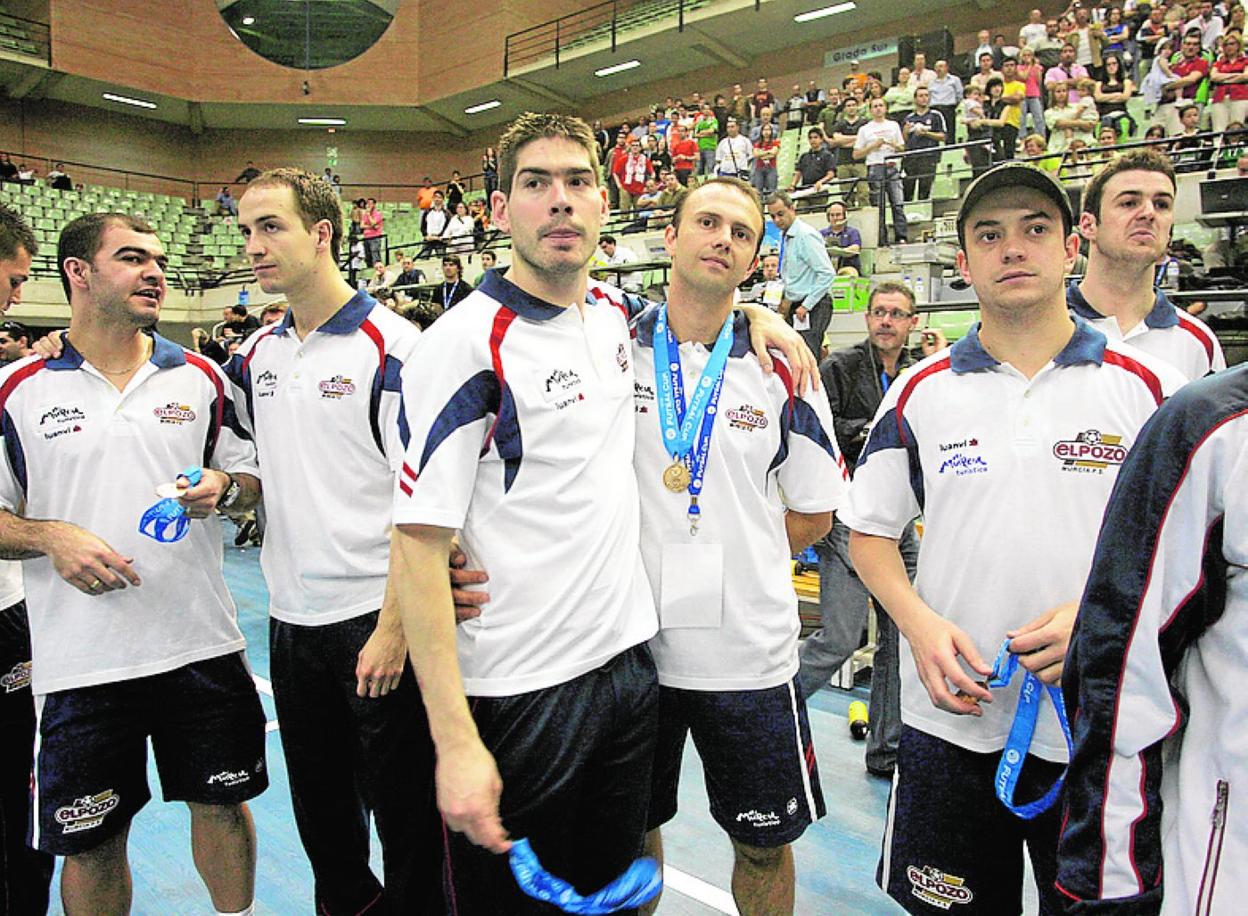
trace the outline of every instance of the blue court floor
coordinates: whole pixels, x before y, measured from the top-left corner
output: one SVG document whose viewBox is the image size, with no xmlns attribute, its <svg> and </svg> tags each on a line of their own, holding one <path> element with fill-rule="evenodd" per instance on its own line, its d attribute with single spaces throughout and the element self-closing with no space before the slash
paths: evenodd
<svg viewBox="0 0 1248 916">
<path fill-rule="evenodd" d="M 863 745 L 850 739 L 846 718 L 849 701 L 866 696 L 827 688 L 812 700 L 810 714 L 827 814 L 794 845 L 798 886 L 796 912 L 802 916 L 871 916 L 903 912 L 874 886 L 874 876 L 888 793 L 888 782 L 868 776 L 862 764 Z M 271 788 L 251 804 L 259 839 L 256 914 L 311 914 L 311 876 L 295 830 L 272 698 L 263 694 L 269 667 L 267 640 L 267 594 L 259 567 L 259 548 L 236 548 L 232 546 L 233 527 L 227 523 L 225 569 L 249 646 L 248 653 L 270 721 L 267 748 Z M 700 763 L 690 741 L 684 759 L 678 817 L 664 829 L 668 870 L 660 916 L 708 916 L 737 912 L 728 893 L 731 863 L 730 844 L 709 816 Z M 189 817 L 184 806 L 153 801 L 135 818 L 130 837 L 130 854 L 135 886 L 133 913 L 149 916 L 211 916 L 213 910 L 191 860 L 189 848 Z M 154 794 L 159 797 L 154 766 L 148 766 Z M 58 899 L 51 912 L 62 914 Z M 381 857 L 374 842 L 374 863 Z"/>
</svg>

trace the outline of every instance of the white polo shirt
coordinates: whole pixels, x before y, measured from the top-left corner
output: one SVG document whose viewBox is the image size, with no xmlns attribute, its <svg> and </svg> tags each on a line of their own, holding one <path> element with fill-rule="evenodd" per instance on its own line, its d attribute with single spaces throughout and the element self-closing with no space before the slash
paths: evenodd
<svg viewBox="0 0 1248 916">
<path fill-rule="evenodd" d="M 403 394 L 411 441 L 399 478 L 394 507 L 395 524 L 423 524 L 461 530 L 461 544 L 472 566 L 488 571 L 491 598 L 479 617 L 457 626 L 459 658 L 467 695 L 508 696 L 564 683 L 655 635 L 657 621 L 639 550 L 639 513 L 634 475 L 633 361 L 620 291 L 591 281 L 591 296 L 583 308 L 554 306 L 531 296 L 491 270 L 478 289 L 442 317 L 422 337 L 403 375 Z"/>
<path fill-rule="evenodd" d="M 1010 365 L 997 363 L 978 342 L 978 324 L 951 348 L 919 362 L 887 390 L 853 476 L 847 508 L 839 518 L 855 531 L 897 539 L 907 523 L 922 513 L 925 525 L 914 587 L 929 606 L 965 631 L 989 664 L 1010 630 L 1081 596 L 1105 506 L 1122 460 L 1160 401 L 1186 382 L 1173 366 L 1112 341 L 1079 319 L 1069 344 L 1030 381 Z M 907 725 L 975 752 L 994 752 L 1003 748 L 1017 705 L 1021 676 L 1007 688 L 993 690 L 994 702 L 983 705 L 983 717 L 958 716 L 934 708 L 920 680 L 911 654 L 901 652 L 902 719 Z M 1042 710 L 1030 751 L 1045 759 L 1064 762 L 1068 754 L 1055 714 Z"/>
<path fill-rule="evenodd" d="M 153 353 L 121 393 L 65 340 L 63 355 L 55 360 L 28 357 L 0 373 L 0 422 L 5 460 L 0 463 L 0 508 L 15 513 L 24 501 L 24 517 L 69 521 L 99 536 L 121 555 L 131 558 L 142 585 L 89 597 L 59 577 L 47 556 L 23 561 L 32 644 L 34 693 L 38 694 L 147 676 L 242 650 L 245 645 L 222 574 L 222 536 L 216 516 L 193 521 L 185 538 L 165 544 L 139 533 L 140 518 L 158 499 L 154 490 L 190 465 L 259 476 L 251 436 L 235 410 L 235 389 L 215 364 L 155 334 Z"/>
<path fill-rule="evenodd" d="M 283 622 L 301 625 L 329 625 L 380 609 L 383 600 L 388 567 L 391 512 L 396 475 L 407 443 L 400 408 L 399 377 L 419 337 L 419 329 L 360 290 L 325 323 L 301 342 L 294 330 L 291 311 L 280 322 L 257 331 L 239 348 L 227 371 L 244 392 L 265 477 L 266 534 L 260 558 L 270 596 L 270 614 Z"/>
<path fill-rule="evenodd" d="M 21 565 L 19 561 L 0 561 L 0 610 L 8 608 L 23 600 L 24 592 Z"/>
<path fill-rule="evenodd" d="M 772 688 L 789 682 L 798 670 L 797 642 L 800 629 L 784 516 L 786 508 L 805 513 L 835 512 L 848 488 L 848 474 L 833 437 L 831 411 L 822 391 L 809 398 L 793 395 L 786 364 L 777 360 L 778 372 L 766 377 L 751 350 L 746 318 L 738 312 L 734 318 L 734 341 L 725 371 L 699 502 L 701 520 L 697 536 L 690 535 L 689 493 L 671 493 L 661 481 L 663 471 L 673 460 L 664 445 L 656 402 L 653 336 L 657 310 L 642 315 L 634 342 L 637 444 L 634 462 L 641 502 L 642 555 L 660 617 L 660 631 L 650 642 L 661 684 L 682 689 L 728 691 Z M 702 343 L 686 342 L 679 346 L 684 392 L 693 392 L 711 353 Z M 718 559 L 723 575 L 706 580 L 696 558 Z"/>
<path fill-rule="evenodd" d="M 1216 335 L 1205 323 L 1173 305 L 1162 290 L 1156 290 L 1156 300 L 1153 308 L 1144 319 L 1124 335 L 1115 316 L 1104 316 L 1090 305 L 1075 282 L 1067 286 L 1067 304 L 1072 313 L 1085 320 L 1111 340 L 1123 341 L 1176 367 L 1189 381 L 1226 368 L 1225 356 Z"/>
</svg>

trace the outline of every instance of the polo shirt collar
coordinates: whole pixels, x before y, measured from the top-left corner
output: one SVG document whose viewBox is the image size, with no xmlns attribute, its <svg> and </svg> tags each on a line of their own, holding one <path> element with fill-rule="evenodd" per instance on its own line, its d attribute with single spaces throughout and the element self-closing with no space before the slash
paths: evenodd
<svg viewBox="0 0 1248 916">
<path fill-rule="evenodd" d="M 320 332 L 341 335 L 349 334 L 357 331 L 378 302 L 364 290 L 359 290 L 340 309 L 317 329 Z M 291 312 L 288 308 L 286 317 L 283 321 L 282 330 L 289 326 L 285 320 L 294 321 Z"/>
<path fill-rule="evenodd" d="M 556 306 L 528 293 L 495 271 L 489 271 L 482 280 L 479 290 L 522 317 L 534 321 L 546 321 L 556 317 L 565 311 L 564 307 Z"/>
<path fill-rule="evenodd" d="M 733 314 L 733 342 L 729 352 L 730 358 L 741 358 L 752 352 L 748 320 L 743 312 L 735 310 Z M 635 327 L 637 344 L 644 348 L 651 349 L 654 345 L 654 331 L 658 315 L 658 307 L 649 308 L 638 318 Z"/>
<path fill-rule="evenodd" d="M 1074 316 L 1075 330 L 1067 344 L 1053 359 L 1054 365 L 1069 366 L 1085 363 L 1102 364 L 1106 345 L 1106 337 L 1080 317 Z M 993 368 L 1000 364 L 984 348 L 979 338 L 980 322 L 976 322 L 964 337 L 952 345 L 950 354 L 951 368 L 956 373 L 964 373 Z"/>
<path fill-rule="evenodd" d="M 1144 319 L 1144 324 L 1152 330 L 1177 326 L 1179 322 L 1176 308 L 1168 299 L 1162 290 L 1156 289 L 1153 307 Z M 1095 310 L 1083 295 L 1077 283 L 1071 282 L 1067 288 L 1067 305 L 1079 317 L 1090 320 L 1107 317 Z"/>
<path fill-rule="evenodd" d="M 150 332 L 153 342 L 153 352 L 148 361 L 159 368 L 173 368 L 186 364 L 185 352 L 182 347 L 154 332 Z M 54 359 L 45 360 L 45 368 L 55 371 L 77 370 L 81 368 L 85 361 L 84 357 L 71 343 L 67 335 L 62 340 L 62 354 Z"/>
</svg>

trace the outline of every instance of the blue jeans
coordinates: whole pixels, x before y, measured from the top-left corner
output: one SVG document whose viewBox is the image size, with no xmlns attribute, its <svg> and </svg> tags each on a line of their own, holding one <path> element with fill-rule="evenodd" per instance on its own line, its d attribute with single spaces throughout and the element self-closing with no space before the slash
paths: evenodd
<svg viewBox="0 0 1248 916">
<path fill-rule="evenodd" d="M 778 188 L 778 172 L 775 167 L 755 166 L 749 181 L 765 200 L 766 196 Z"/>
<path fill-rule="evenodd" d="M 703 176 L 713 176 L 715 173 L 715 157 L 716 151 L 713 149 L 701 149 L 699 152 L 699 158 L 698 175 Z"/>
<path fill-rule="evenodd" d="M 1044 118 L 1044 108 L 1042 99 L 1038 97 L 1027 97 L 1024 102 L 1022 114 L 1020 121 L 1020 127 L 1025 127 L 1029 115 L 1031 119 L 1031 131 L 1047 139 L 1047 128 Z"/>
<path fill-rule="evenodd" d="M 799 686 L 804 698 L 808 698 L 828 682 L 858 648 L 867 617 L 869 592 L 856 573 L 849 557 L 849 527 L 836 522 L 829 536 L 814 546 L 819 559 L 821 628 L 804 641 L 799 651 Z M 869 711 L 870 730 L 865 755 L 867 767 L 886 771 L 893 766 L 901 730 L 899 670 L 899 633 L 891 618 L 877 606 L 877 642 L 872 671 Z M 918 543 L 912 522 L 903 533 L 898 544 L 909 576 L 913 580 L 917 566 Z"/>
<path fill-rule="evenodd" d="M 904 197 L 900 169 L 886 164 L 868 165 L 868 183 L 872 206 L 879 206 L 882 187 L 891 205 L 895 240 L 905 240 L 907 236 L 907 224 L 904 209 Z M 882 241 L 887 238 L 883 218 L 881 214 L 880 237 Z"/>
</svg>

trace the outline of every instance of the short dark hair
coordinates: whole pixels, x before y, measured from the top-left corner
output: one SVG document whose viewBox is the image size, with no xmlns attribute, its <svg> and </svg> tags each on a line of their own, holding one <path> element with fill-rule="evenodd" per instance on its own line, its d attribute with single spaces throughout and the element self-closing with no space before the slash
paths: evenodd
<svg viewBox="0 0 1248 916">
<path fill-rule="evenodd" d="M 446 254 L 441 259 L 441 263 L 444 265 L 448 263 L 453 263 L 456 267 L 462 271 L 462 267 L 463 267 L 461 258 L 456 254 Z"/>
<path fill-rule="evenodd" d="M 599 238 L 599 244 L 607 243 L 610 244 L 616 244 L 617 242 L 616 238 L 612 235 L 608 234 L 602 234 Z"/>
<path fill-rule="evenodd" d="M 867 304 L 868 310 L 872 307 L 877 296 L 883 294 L 901 294 L 909 300 L 911 310 L 916 308 L 916 298 L 912 289 L 906 284 L 900 281 L 892 280 L 886 280 L 878 283 L 871 290 Z"/>
<path fill-rule="evenodd" d="M 324 178 L 296 168 L 275 168 L 264 172 L 249 184 L 248 189 L 268 187 L 286 187 L 290 189 L 295 202 L 295 208 L 305 229 L 310 231 L 315 224 L 323 220 L 329 222 L 331 227 L 330 251 L 335 261 L 337 261 L 343 235 L 343 221 L 340 201 L 332 187 Z"/>
<path fill-rule="evenodd" d="M 12 260 L 16 258 L 19 246 L 32 258 L 37 255 L 38 244 L 32 229 L 18 212 L 0 203 L 0 260 Z"/>
<path fill-rule="evenodd" d="M 765 200 L 764 206 L 768 206 L 774 202 L 779 202 L 787 209 L 794 209 L 794 203 L 789 193 L 781 190 L 777 190 L 770 193 Z"/>
<path fill-rule="evenodd" d="M 1175 170 L 1168 155 L 1154 148 L 1146 147 L 1131 150 L 1115 156 L 1092 177 L 1084 192 L 1082 200 L 1082 209 L 1100 220 L 1100 211 L 1105 185 L 1111 177 L 1126 171 L 1143 171 L 1156 172 L 1166 176 L 1173 187 L 1177 188 Z"/>
<path fill-rule="evenodd" d="M 230 313 L 238 317 L 244 319 L 248 316 L 248 311 L 247 307 L 241 304 L 235 304 L 229 307 Z"/>
<path fill-rule="evenodd" d="M 586 152 L 595 184 L 598 180 L 598 159 L 597 142 L 589 125 L 577 117 L 555 113 L 541 114 L 525 111 L 510 125 L 500 138 L 498 149 L 499 190 L 510 195 L 515 175 L 518 153 L 525 146 L 535 140 L 561 138 L 580 145 Z"/>
<path fill-rule="evenodd" d="M 135 232 L 156 235 L 155 230 L 142 218 L 129 214 L 117 212 L 100 212 L 80 216 L 63 227 L 58 240 L 57 253 L 58 267 L 63 289 L 67 300 L 71 299 L 71 286 L 64 262 L 71 257 L 92 262 L 100 249 L 104 233 L 109 225 L 118 225 Z"/>
<path fill-rule="evenodd" d="M 20 339 L 26 340 L 28 346 L 33 338 L 30 330 L 23 324 L 14 320 L 5 320 L 0 323 L 0 333 L 7 333 L 15 342 Z"/>
<path fill-rule="evenodd" d="M 690 189 L 689 193 L 682 195 L 676 202 L 673 209 L 671 224 L 678 233 L 683 210 L 689 201 L 706 188 L 718 186 L 732 188 L 747 198 L 758 212 L 760 219 L 760 228 L 756 241 L 755 256 L 760 251 L 765 232 L 765 218 L 758 191 L 748 183 L 738 178 L 727 176 L 718 176 L 705 181 L 697 187 Z"/>
</svg>

